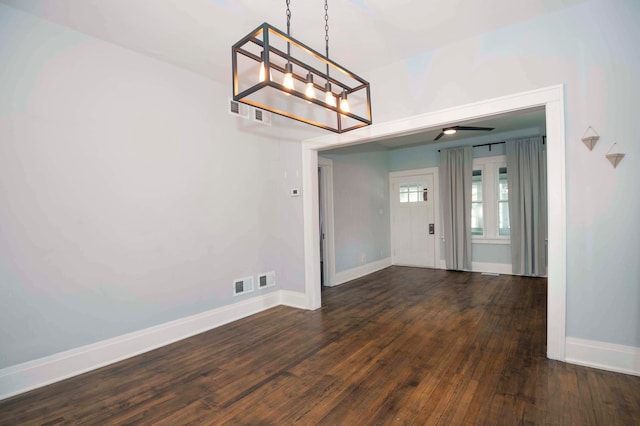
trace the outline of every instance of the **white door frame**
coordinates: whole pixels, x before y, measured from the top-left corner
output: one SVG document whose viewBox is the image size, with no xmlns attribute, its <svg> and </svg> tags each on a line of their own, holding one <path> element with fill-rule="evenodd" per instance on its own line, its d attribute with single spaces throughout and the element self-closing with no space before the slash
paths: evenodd
<svg viewBox="0 0 640 426">
<path fill-rule="evenodd" d="M 305 286 L 307 309 L 317 309 L 321 307 L 319 256 L 317 150 L 325 148 L 360 144 L 418 132 L 472 119 L 478 119 L 535 107 L 545 107 L 547 139 L 548 207 L 548 251 L 547 358 L 565 361 L 566 326 L 566 206 L 564 92 L 562 84 L 437 111 L 391 121 L 362 128 L 342 134 L 334 134 L 302 141 L 302 156 Z"/>
<path fill-rule="evenodd" d="M 319 197 L 323 197 L 323 213 L 325 220 L 325 286 L 334 286 L 336 281 L 335 258 L 335 245 L 334 222 L 333 189 L 333 160 L 322 157 L 318 157 L 318 167 L 322 169 L 322 174 L 323 182 L 321 182 L 323 190 Z"/>
<path fill-rule="evenodd" d="M 394 244 L 395 240 L 393 223 L 394 205 L 393 198 L 399 196 L 393 190 L 393 178 L 408 177 L 418 175 L 433 174 L 434 178 L 434 187 L 430 194 L 433 197 L 434 209 L 435 238 L 434 269 L 441 269 L 440 252 L 440 232 L 441 228 L 440 223 L 439 186 L 439 167 L 432 167 L 426 168 L 394 172 L 389 172 L 390 208 L 390 219 L 391 253 L 392 261 L 395 265 L 395 259 L 394 252 L 395 248 Z"/>
</svg>

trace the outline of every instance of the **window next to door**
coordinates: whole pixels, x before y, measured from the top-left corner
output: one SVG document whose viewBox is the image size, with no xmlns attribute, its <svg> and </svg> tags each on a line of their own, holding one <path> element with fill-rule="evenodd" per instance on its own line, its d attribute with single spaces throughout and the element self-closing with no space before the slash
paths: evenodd
<svg viewBox="0 0 640 426">
<path fill-rule="evenodd" d="M 472 187 L 472 215 L 471 219 L 472 227 L 472 238 L 474 243 L 509 244 L 510 240 L 508 193 L 506 157 L 502 155 L 493 157 L 477 158 L 473 160 Z"/>
</svg>

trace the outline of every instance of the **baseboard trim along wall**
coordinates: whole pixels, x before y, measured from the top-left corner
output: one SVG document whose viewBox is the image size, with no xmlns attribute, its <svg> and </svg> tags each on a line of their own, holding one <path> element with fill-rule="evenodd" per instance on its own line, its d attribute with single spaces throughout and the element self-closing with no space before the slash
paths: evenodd
<svg viewBox="0 0 640 426">
<path fill-rule="evenodd" d="M 284 290 L 279 290 L 280 298 L 280 304 L 291 307 L 302 309 L 309 309 L 307 299 L 305 293 L 296 292 Z"/>
<path fill-rule="evenodd" d="M 575 338 L 566 337 L 566 344 L 565 361 L 569 363 L 632 375 L 640 376 L 640 348 Z"/>
<path fill-rule="evenodd" d="M 476 262 L 472 262 L 472 271 L 477 272 L 484 273 L 482 272 L 491 273 L 495 273 L 511 275 L 512 273 L 512 267 L 511 263 L 506 264 L 502 263 L 490 263 Z"/>
<path fill-rule="evenodd" d="M 476 262 L 472 262 L 472 270 L 468 272 L 491 273 L 495 273 L 508 275 L 512 275 L 512 267 L 511 263 L 506 264 L 504 263 L 494 263 Z M 445 260 L 440 260 L 439 265 L 439 269 L 447 269 Z"/>
<path fill-rule="evenodd" d="M 0 369 L 0 400 L 66 379 L 161 347 L 280 305 L 306 309 L 307 303 L 305 293 L 280 290 L 201 313 L 169 322 L 49 356 L 2 369 Z"/>
<path fill-rule="evenodd" d="M 359 278 L 378 271 L 386 268 L 392 265 L 391 257 L 388 257 L 350 269 L 340 272 L 335 274 L 335 282 L 332 286 L 340 285 L 352 280 Z"/>
</svg>

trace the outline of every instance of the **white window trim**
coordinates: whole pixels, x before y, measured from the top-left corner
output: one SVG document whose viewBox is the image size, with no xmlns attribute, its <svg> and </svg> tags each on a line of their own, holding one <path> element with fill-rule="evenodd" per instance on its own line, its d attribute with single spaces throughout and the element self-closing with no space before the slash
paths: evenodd
<svg viewBox="0 0 640 426">
<path fill-rule="evenodd" d="M 498 176 L 499 167 L 506 167 L 506 155 L 500 155 L 498 156 L 475 158 L 473 160 L 473 170 L 482 170 L 483 197 L 482 201 L 483 209 L 483 228 L 484 232 L 483 236 L 472 235 L 472 244 L 510 244 L 510 236 L 500 236 L 498 226 L 498 193 L 499 189 Z"/>
</svg>

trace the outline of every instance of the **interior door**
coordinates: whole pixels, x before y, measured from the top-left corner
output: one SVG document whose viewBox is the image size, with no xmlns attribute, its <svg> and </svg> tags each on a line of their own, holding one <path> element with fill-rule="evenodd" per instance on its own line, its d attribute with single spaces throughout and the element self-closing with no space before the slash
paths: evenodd
<svg viewBox="0 0 640 426">
<path fill-rule="evenodd" d="M 392 215 L 391 222 L 393 264 L 399 265 L 436 268 L 435 249 L 436 239 L 434 173 L 416 175 L 392 177 L 391 182 L 391 203 Z"/>
</svg>

